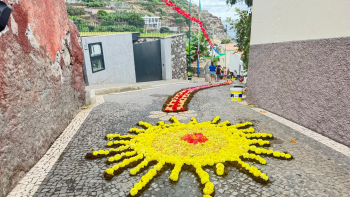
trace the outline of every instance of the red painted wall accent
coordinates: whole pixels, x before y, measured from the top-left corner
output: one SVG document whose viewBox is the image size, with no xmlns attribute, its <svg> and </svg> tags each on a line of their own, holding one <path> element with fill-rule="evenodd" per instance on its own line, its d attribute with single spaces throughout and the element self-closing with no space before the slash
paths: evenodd
<svg viewBox="0 0 350 197">
<path fill-rule="evenodd" d="M 65 35 L 65 31 L 70 30 L 67 23 L 68 19 L 66 8 L 64 1 L 50 0 L 36 0 L 34 1 L 30 0 L 20 1 L 19 6 L 26 11 L 28 15 L 27 22 L 29 23 L 32 30 L 40 45 L 44 46 L 51 60 L 54 61 L 57 51 L 61 50 L 62 44 L 62 39 Z M 16 6 L 15 8 L 17 13 Z"/>
</svg>

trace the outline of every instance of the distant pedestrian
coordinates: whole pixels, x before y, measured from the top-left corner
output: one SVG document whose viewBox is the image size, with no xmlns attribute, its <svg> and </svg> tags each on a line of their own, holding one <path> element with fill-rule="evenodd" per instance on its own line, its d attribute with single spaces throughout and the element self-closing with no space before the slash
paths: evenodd
<svg viewBox="0 0 350 197">
<path fill-rule="evenodd" d="M 219 64 L 216 70 L 216 80 L 217 82 L 220 81 L 221 70 L 221 66 Z"/>
<path fill-rule="evenodd" d="M 223 75 L 223 79 L 227 81 L 227 72 L 228 72 L 226 67 L 224 67 L 223 72 L 224 72 Z"/>
<path fill-rule="evenodd" d="M 211 64 L 209 67 L 210 75 L 210 79 L 209 83 L 213 83 L 215 79 L 215 73 L 216 67 L 212 61 Z"/>
<path fill-rule="evenodd" d="M 234 70 L 235 79 L 236 78 L 238 78 L 238 74 L 236 70 Z"/>
</svg>

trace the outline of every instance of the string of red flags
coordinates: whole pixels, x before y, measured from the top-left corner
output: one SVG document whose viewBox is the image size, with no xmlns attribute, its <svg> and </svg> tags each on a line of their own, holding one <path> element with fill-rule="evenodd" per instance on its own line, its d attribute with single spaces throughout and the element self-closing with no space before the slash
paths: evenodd
<svg viewBox="0 0 350 197">
<path fill-rule="evenodd" d="M 192 16 L 184 11 L 171 1 L 169 0 L 163 0 L 164 3 L 170 7 L 172 7 L 172 9 L 176 11 L 180 14 L 185 17 L 189 20 L 190 20 L 199 24 L 204 36 L 208 41 L 212 48 L 214 48 L 214 46 L 212 42 L 209 37 L 209 36 L 206 32 L 205 28 L 204 28 L 202 23 L 199 19 Z"/>
</svg>

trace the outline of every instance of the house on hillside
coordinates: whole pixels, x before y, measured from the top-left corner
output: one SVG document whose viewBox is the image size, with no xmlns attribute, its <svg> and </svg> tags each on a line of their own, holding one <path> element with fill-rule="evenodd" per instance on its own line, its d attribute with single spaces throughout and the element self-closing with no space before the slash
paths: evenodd
<svg viewBox="0 0 350 197">
<path fill-rule="evenodd" d="M 153 17 L 146 15 L 143 17 L 142 17 L 145 21 L 145 28 L 148 30 L 159 30 L 161 27 L 160 17 Z"/>
</svg>

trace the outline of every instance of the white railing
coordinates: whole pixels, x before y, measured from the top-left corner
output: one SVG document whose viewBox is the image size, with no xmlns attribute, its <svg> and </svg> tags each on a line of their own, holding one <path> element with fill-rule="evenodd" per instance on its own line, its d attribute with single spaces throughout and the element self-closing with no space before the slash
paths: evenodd
<svg viewBox="0 0 350 197">
<path fill-rule="evenodd" d="M 65 0 L 66 3 L 82 3 L 82 1 L 80 0 Z"/>
</svg>

